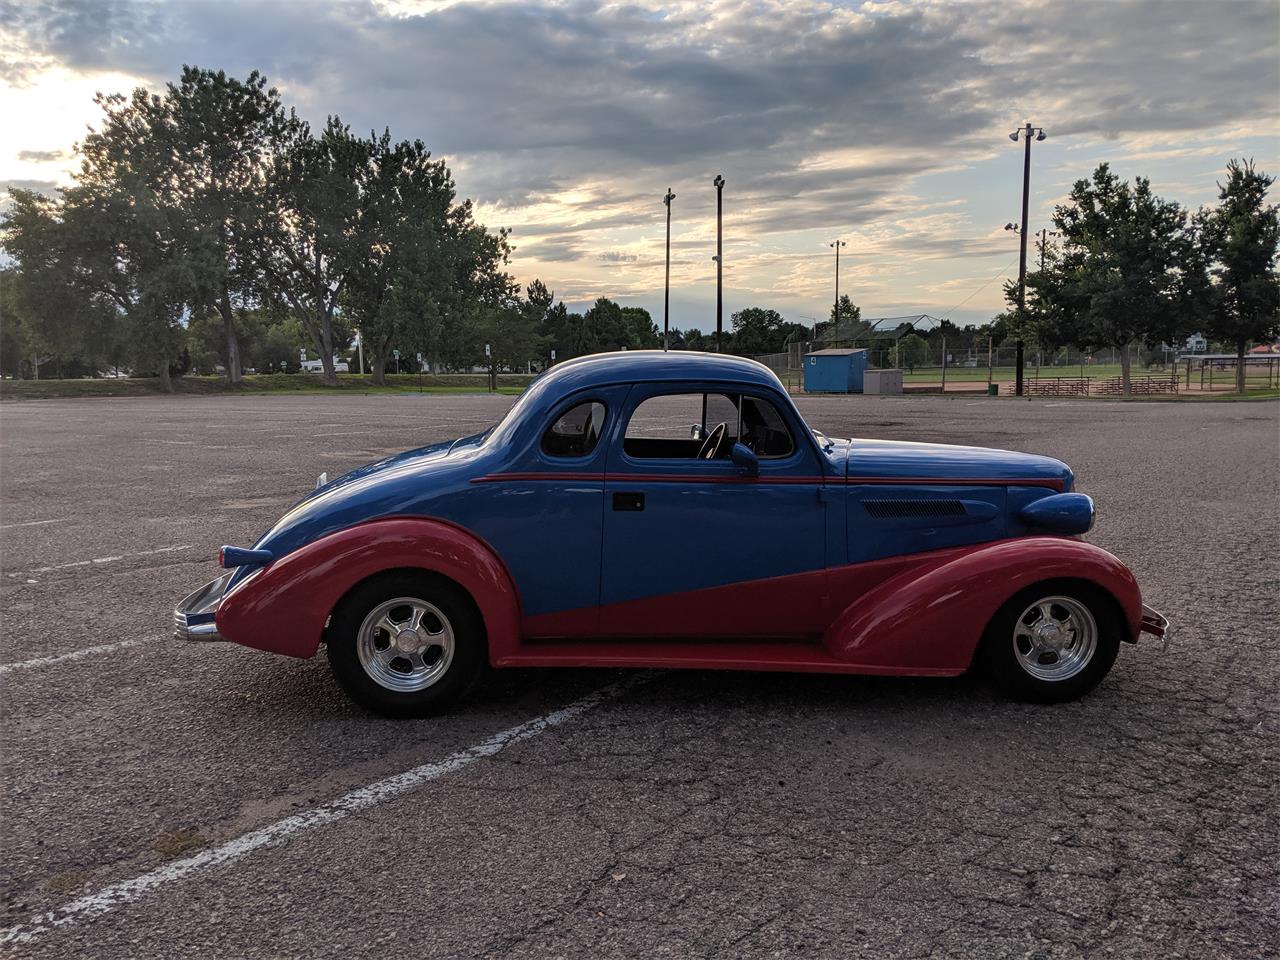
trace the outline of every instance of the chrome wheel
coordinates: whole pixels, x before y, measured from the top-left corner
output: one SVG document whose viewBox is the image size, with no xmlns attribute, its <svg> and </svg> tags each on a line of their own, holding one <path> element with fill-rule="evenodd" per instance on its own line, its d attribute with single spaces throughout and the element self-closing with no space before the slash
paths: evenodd
<svg viewBox="0 0 1280 960">
<path fill-rule="evenodd" d="M 401 597 L 380 603 L 364 619 L 358 632 L 356 645 L 359 662 L 367 675 L 383 688 L 398 692 L 417 692 L 433 685 L 448 671 L 455 653 L 455 635 L 450 621 L 438 607 L 419 598 Z"/>
<path fill-rule="evenodd" d="M 1087 607 L 1078 600 L 1065 596 L 1049 596 L 1027 607 L 1015 623 L 1012 641 L 1017 661 L 1023 670 L 1034 678 L 1047 681 L 1064 681 L 1079 674 L 1092 659 L 1098 643 L 1098 629 L 1094 616 Z"/>
</svg>

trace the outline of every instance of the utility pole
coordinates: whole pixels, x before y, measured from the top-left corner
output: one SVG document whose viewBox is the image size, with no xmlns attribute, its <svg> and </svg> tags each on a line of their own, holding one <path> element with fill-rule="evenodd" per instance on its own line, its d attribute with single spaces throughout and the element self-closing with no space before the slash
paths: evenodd
<svg viewBox="0 0 1280 960">
<path fill-rule="evenodd" d="M 840 312 L 839 275 L 839 270 L 840 248 L 847 245 L 845 241 L 838 239 L 828 245 L 835 249 L 835 299 L 833 311 L 834 326 L 833 327 L 837 336 L 839 335 Z"/>
<path fill-rule="evenodd" d="M 1021 135 L 1025 141 L 1021 228 L 1020 233 L 1019 300 L 1019 316 L 1020 322 L 1025 314 L 1025 292 L 1027 241 L 1029 198 L 1029 183 L 1032 139 L 1043 141 L 1046 136 L 1043 129 L 1034 127 L 1028 121 L 1024 127 L 1010 133 L 1009 137 L 1015 144 Z M 1016 342 L 1016 359 L 1015 396 L 1024 395 L 1024 343 L 1020 337 Z"/>
<path fill-rule="evenodd" d="M 671 202 L 676 198 L 670 187 L 663 199 L 666 208 L 666 264 L 665 273 L 664 306 L 663 345 L 664 352 L 669 349 L 669 302 L 670 268 L 671 211 Z"/>
<path fill-rule="evenodd" d="M 722 296 L 722 193 L 725 181 L 722 175 L 718 174 L 713 181 L 717 194 L 717 252 L 715 259 L 717 266 L 716 342 L 717 353 L 723 353 L 722 338 L 722 313 L 723 309 Z"/>
</svg>

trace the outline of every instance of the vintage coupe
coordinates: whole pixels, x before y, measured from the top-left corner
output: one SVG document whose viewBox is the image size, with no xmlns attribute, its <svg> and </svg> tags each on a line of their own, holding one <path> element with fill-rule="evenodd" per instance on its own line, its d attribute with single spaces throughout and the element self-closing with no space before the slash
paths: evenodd
<svg viewBox="0 0 1280 960">
<path fill-rule="evenodd" d="M 808 427 L 774 373 L 752 360 L 694 353 L 624 352 L 565 361 L 534 382 L 499 423 L 483 433 L 406 452 L 320 483 L 250 548 L 222 547 L 219 562 L 229 571 L 186 598 L 175 612 L 177 636 L 189 640 L 221 640 L 306 659 L 323 643 L 338 681 L 357 702 L 386 715 L 411 716 L 437 711 L 466 691 L 485 665 L 714 668 L 919 676 L 957 676 L 979 663 L 1011 695 L 1037 701 L 1064 701 L 1092 689 L 1112 667 L 1120 644 L 1147 632 L 1164 638 L 1168 622 L 1143 604 L 1135 578 L 1116 557 L 1078 538 L 1093 525 L 1093 502 L 1073 489 L 1069 467 L 1048 457 L 975 447 L 830 438 Z"/>
</svg>

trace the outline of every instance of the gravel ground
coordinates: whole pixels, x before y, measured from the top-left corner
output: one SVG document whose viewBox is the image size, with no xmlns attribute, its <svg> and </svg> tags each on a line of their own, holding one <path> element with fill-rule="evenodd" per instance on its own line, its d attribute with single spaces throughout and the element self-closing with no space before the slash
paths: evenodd
<svg viewBox="0 0 1280 960">
<path fill-rule="evenodd" d="M 0 407 L 3 814 L 3 956 L 471 957 L 1262 957 L 1280 952 L 1280 669 L 1278 665 L 1280 407 L 1274 403 L 1142 404 L 915 398 L 800 399 L 811 424 L 831 434 L 984 444 L 1052 454 L 1070 462 L 1100 510 L 1092 540 L 1131 564 L 1149 601 L 1176 622 L 1173 646 L 1125 646 L 1110 678 L 1085 701 L 1049 708 L 1006 703 L 978 682 L 664 672 L 522 671 L 499 673 L 452 716 L 398 724 L 364 715 L 339 694 L 322 659 L 302 663 L 227 645 L 175 645 L 166 636 L 173 602 L 212 576 L 218 543 L 249 543 L 324 470 L 332 474 L 405 447 L 473 431 L 501 415 L 509 397 L 266 397 L 25 402 Z"/>
</svg>

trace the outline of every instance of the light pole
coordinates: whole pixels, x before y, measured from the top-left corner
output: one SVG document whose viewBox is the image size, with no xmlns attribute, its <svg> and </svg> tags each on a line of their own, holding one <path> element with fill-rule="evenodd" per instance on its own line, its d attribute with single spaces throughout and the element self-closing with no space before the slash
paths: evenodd
<svg viewBox="0 0 1280 960">
<path fill-rule="evenodd" d="M 669 348 L 669 301 L 670 267 L 671 210 L 671 202 L 676 198 L 670 187 L 663 199 L 666 209 L 666 264 L 665 271 L 664 304 L 663 348 L 666 352 Z"/>
<path fill-rule="evenodd" d="M 713 181 L 717 194 L 717 253 L 715 257 L 717 268 L 716 342 L 717 353 L 722 353 L 722 270 L 723 266 L 722 253 L 722 193 L 725 181 L 722 175 L 718 174 Z"/>
<path fill-rule="evenodd" d="M 835 249 L 835 302 L 833 312 L 834 323 L 833 327 L 838 337 L 839 333 L 840 311 L 839 280 L 839 268 L 840 248 L 847 245 L 845 241 L 838 239 L 828 245 Z"/>
<path fill-rule="evenodd" d="M 1024 169 L 1022 201 L 1022 215 L 1020 232 L 1019 309 L 1020 321 L 1025 308 L 1026 248 L 1029 199 L 1029 183 L 1032 139 L 1043 141 L 1046 137 L 1044 129 L 1034 127 L 1028 121 L 1025 126 L 1010 133 L 1008 138 L 1016 143 L 1020 136 L 1025 140 Z M 1015 396 L 1022 396 L 1024 392 L 1024 344 L 1020 337 L 1016 342 L 1016 365 Z"/>
</svg>

